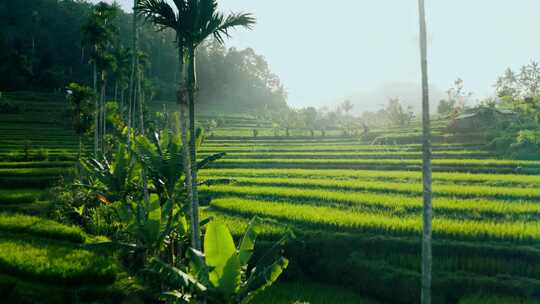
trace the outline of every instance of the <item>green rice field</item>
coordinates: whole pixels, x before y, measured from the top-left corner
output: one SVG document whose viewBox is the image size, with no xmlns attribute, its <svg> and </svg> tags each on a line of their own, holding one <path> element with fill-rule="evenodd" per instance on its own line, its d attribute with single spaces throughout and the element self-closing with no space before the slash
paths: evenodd
<svg viewBox="0 0 540 304">
<path fill-rule="evenodd" d="M 419 301 L 422 196 L 421 177 L 421 157 L 418 125 L 412 125 L 409 130 L 374 130 L 373 137 L 384 136 L 386 144 L 372 144 L 372 140 L 340 136 L 337 131 L 311 137 L 306 130 L 294 130 L 289 138 L 282 132 L 276 137 L 272 125 L 247 116 L 225 118 L 226 125 L 210 132 L 200 152 L 201 157 L 218 152 L 228 152 L 226 157 L 200 172 L 201 179 L 232 178 L 233 184 L 200 187 L 203 215 L 223 222 L 237 235 L 242 234 L 250 218 L 258 215 L 266 220 L 259 228 L 263 247 L 288 229 L 295 231 L 296 239 L 285 246 L 284 255 L 292 261 L 283 281 L 258 297 L 256 303 L 310 303 L 315 304 L 346 303 L 415 303 Z M 434 179 L 434 257 L 433 292 L 436 303 L 534 303 L 540 295 L 540 162 L 503 159 L 476 139 L 467 141 L 445 134 L 442 122 L 436 131 L 433 151 Z M 54 290 L 44 303 L 71 303 L 76 299 L 89 302 L 111 301 L 134 285 L 126 276 L 115 258 L 86 248 L 94 239 L 79 229 L 45 219 L 51 198 L 50 187 L 72 173 L 78 142 L 62 115 L 63 101 L 61 97 L 28 93 L 13 97 L 25 106 L 26 111 L 18 116 L 0 114 L 0 291 L 10 290 L 13 298 L 30 299 L 46 290 Z M 52 106 L 60 114 L 52 116 L 41 115 Z M 259 137 L 253 137 L 253 128 L 260 128 Z"/>
</svg>

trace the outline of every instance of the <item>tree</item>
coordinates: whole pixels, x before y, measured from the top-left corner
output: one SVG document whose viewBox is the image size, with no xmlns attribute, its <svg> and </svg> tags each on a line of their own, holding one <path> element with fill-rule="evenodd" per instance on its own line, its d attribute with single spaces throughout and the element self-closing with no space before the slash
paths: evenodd
<svg viewBox="0 0 540 304">
<path fill-rule="evenodd" d="M 407 126 L 412 120 L 414 118 L 414 114 L 410 106 L 404 110 L 399 98 L 390 98 L 387 106 L 385 110 L 386 117 L 390 124 L 398 126 L 403 127 Z"/>
<path fill-rule="evenodd" d="M 427 54 L 427 37 L 425 5 L 424 0 L 419 0 L 420 45 L 421 59 L 422 87 L 422 116 L 423 138 L 423 164 L 422 168 L 423 178 L 423 226 L 422 249 L 422 267 L 421 304 L 431 304 L 432 270 L 432 199 L 431 144 L 431 131 L 430 120 L 429 97 L 428 69 Z"/>
<path fill-rule="evenodd" d="M 466 92 L 464 89 L 464 81 L 459 77 L 454 83 L 452 87 L 447 91 L 448 96 L 448 100 L 441 100 L 438 107 L 437 111 L 439 115 L 446 116 L 452 114 L 456 115 L 463 109 L 464 109 L 469 100 L 473 96 L 473 92 Z"/>
<path fill-rule="evenodd" d="M 452 113 L 453 113 L 456 108 L 456 100 L 452 99 L 447 99 L 449 100 L 441 99 L 437 108 L 437 112 L 440 116 L 445 117 L 446 117 Z"/>
<path fill-rule="evenodd" d="M 496 83 L 496 92 L 499 97 L 509 97 L 515 99 L 521 98 L 534 97 L 540 93 L 540 64 L 533 61 L 530 64 L 522 66 L 519 73 L 516 74 L 513 70 L 509 69 L 506 70 L 503 76 L 499 77 Z"/>
<path fill-rule="evenodd" d="M 294 109 L 286 109 L 288 110 L 284 110 L 284 112 L 280 118 L 280 123 L 285 129 L 285 134 L 288 138 L 291 134 L 290 130 L 292 129 L 301 127 L 301 123 L 303 122 L 300 118 L 300 114 L 298 110 Z"/>
<path fill-rule="evenodd" d="M 193 247 L 198 250 L 201 248 L 198 209 L 197 172 L 195 167 L 196 161 L 195 99 L 195 93 L 197 89 L 196 64 L 196 53 L 198 46 L 211 36 L 220 44 L 224 44 L 224 38 L 229 36 L 229 31 L 236 27 L 243 27 L 250 28 L 255 23 L 255 19 L 249 14 L 241 13 L 235 13 L 225 16 L 217 10 L 218 5 L 217 0 L 206 0 L 202 1 L 192 0 L 175 0 L 176 11 L 165 0 L 141 0 L 138 5 L 136 10 L 160 27 L 173 29 L 176 33 L 176 38 L 181 66 L 181 73 L 185 78 L 185 84 L 181 81 L 177 99 L 181 105 L 181 113 L 185 113 L 183 105 L 187 99 L 189 110 L 189 143 L 190 165 L 185 166 L 190 172 L 191 181 L 190 198 L 192 202 L 191 212 L 192 236 Z M 185 130 L 183 126 L 181 131 L 185 136 Z"/>
<path fill-rule="evenodd" d="M 79 146 L 77 160 L 80 161 L 82 153 L 82 136 L 88 132 L 92 126 L 92 102 L 95 98 L 95 93 L 91 88 L 75 83 L 70 83 L 67 88 L 68 100 L 72 108 L 72 123 L 74 130 L 78 137 Z"/>
<path fill-rule="evenodd" d="M 120 104 L 120 108 L 123 113 L 126 108 L 124 103 L 125 99 L 124 92 L 128 88 L 129 84 L 130 62 L 130 50 L 120 45 L 115 46 L 113 56 L 114 54 L 117 67 L 113 75 L 115 83 L 114 90 L 114 100 Z"/>
<path fill-rule="evenodd" d="M 99 105 L 97 98 L 95 102 L 95 113 L 94 122 L 95 126 L 94 141 L 94 153 L 96 157 L 101 150 L 103 143 L 103 134 L 105 131 L 105 106 L 104 102 L 108 75 L 108 71 L 113 71 L 117 68 L 115 58 L 111 53 L 111 47 L 113 42 L 116 38 L 118 31 L 113 21 L 117 16 L 119 12 L 117 5 L 110 5 L 101 1 L 94 8 L 91 14 L 82 28 L 83 36 L 83 43 L 90 46 L 92 50 L 90 58 L 93 68 L 93 87 L 96 92 L 98 91 L 98 69 L 101 75 L 100 82 L 100 92 Z"/>
<path fill-rule="evenodd" d="M 307 107 L 301 111 L 304 126 L 308 128 L 310 132 L 312 137 L 314 136 L 314 131 L 316 127 L 318 114 L 317 110 L 313 107 Z"/>
<path fill-rule="evenodd" d="M 134 108 L 138 100 L 139 102 L 138 87 L 138 75 L 137 71 L 139 62 L 138 45 L 139 34 L 138 23 L 138 10 L 139 0 L 133 0 L 132 30 L 132 39 L 131 62 L 131 70 L 129 80 L 129 94 L 128 117 L 128 147 L 131 143 L 131 134 L 133 126 L 134 120 L 133 122 Z"/>
<path fill-rule="evenodd" d="M 351 111 L 354 107 L 354 106 L 350 100 L 345 100 L 344 102 L 339 105 L 340 109 L 344 112 L 347 117 Z"/>
<path fill-rule="evenodd" d="M 227 16 L 217 11 L 218 4 L 216 0 L 206 0 L 204 1 L 188 0 L 186 4 L 186 19 L 181 21 L 187 23 L 187 31 L 185 34 L 185 44 L 187 52 L 187 73 L 186 78 L 188 102 L 189 102 L 190 155 L 192 165 L 196 162 L 195 106 L 195 91 L 197 90 L 196 63 L 196 51 L 198 46 L 211 36 L 215 38 L 218 43 L 223 44 L 225 37 L 229 37 L 229 31 L 236 27 L 245 27 L 249 29 L 255 23 L 255 19 L 249 14 L 239 13 L 240 14 L 233 13 Z M 198 220 L 197 170 L 191 166 L 191 179 L 193 191 L 192 198 L 193 202 L 194 228 L 196 235 L 194 242 L 194 248 L 200 249 L 201 245 L 199 233 Z"/>
</svg>

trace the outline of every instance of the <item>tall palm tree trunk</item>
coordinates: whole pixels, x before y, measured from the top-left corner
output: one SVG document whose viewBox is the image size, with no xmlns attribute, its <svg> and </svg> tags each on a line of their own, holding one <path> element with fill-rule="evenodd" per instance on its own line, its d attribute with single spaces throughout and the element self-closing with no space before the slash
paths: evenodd
<svg viewBox="0 0 540 304">
<path fill-rule="evenodd" d="M 102 71 L 101 91 L 100 98 L 100 129 L 101 127 L 99 143 L 100 148 L 98 149 L 101 153 L 103 156 L 105 152 L 105 144 L 104 146 L 105 141 L 104 139 L 105 135 L 106 121 L 105 114 L 106 116 L 105 109 L 105 99 L 107 82 L 106 77 L 106 72 Z"/>
<path fill-rule="evenodd" d="M 432 156 L 431 145 L 430 113 L 429 100 L 428 66 L 427 59 L 427 36 L 425 7 L 424 0 L 419 0 L 420 32 L 421 65 L 422 77 L 422 116 L 423 138 L 423 165 L 422 169 L 423 173 L 423 227 L 422 250 L 422 279 L 421 304 L 431 304 L 432 271 L 432 175 L 431 160 Z"/>
<path fill-rule="evenodd" d="M 99 135 L 99 119 L 98 117 L 99 113 L 99 109 L 98 100 L 96 96 L 94 99 L 94 157 L 97 158 L 98 154 L 98 147 L 99 141 L 98 143 Z M 93 89 L 96 94 L 97 94 L 97 65 L 94 58 L 93 65 Z"/>
<path fill-rule="evenodd" d="M 139 124 L 140 132 L 143 136 L 145 134 L 144 115 L 143 108 L 143 104 L 144 100 L 141 95 L 141 88 L 142 74 L 137 77 L 137 90 L 139 105 L 138 103 L 139 111 Z M 147 169 L 143 167 L 142 173 L 143 189 L 143 196 L 145 204 L 147 208 L 148 211 L 150 207 L 150 198 L 148 188 L 148 184 Z M 140 71 L 139 73 L 143 74 Z"/>
<path fill-rule="evenodd" d="M 125 101 L 124 97 L 125 89 L 123 88 L 121 88 L 120 95 L 121 112 L 123 114 L 124 114 L 126 109 L 125 105 Z"/>
<path fill-rule="evenodd" d="M 188 85 L 189 113 L 189 119 L 190 139 L 189 143 L 190 151 L 191 170 L 192 200 L 193 242 L 193 249 L 201 250 L 200 230 L 199 223 L 199 204 L 197 188 L 197 167 L 196 144 L 195 113 L 195 102 L 196 78 L 195 63 L 196 65 L 195 46 L 190 45 L 188 54 L 189 58 L 188 73 L 187 77 Z"/>
<path fill-rule="evenodd" d="M 143 133 L 144 135 L 144 115 L 143 108 L 144 100 L 144 96 L 141 83 L 144 77 L 141 71 L 138 72 L 137 83 L 138 100 L 139 122 L 139 127 L 142 135 Z"/>
<path fill-rule="evenodd" d="M 82 139 L 82 134 L 80 133 L 78 133 L 78 145 L 77 164 L 77 173 L 80 178 L 81 175 L 81 159 L 83 150 Z"/>
<path fill-rule="evenodd" d="M 137 8 L 138 4 L 138 0 L 134 0 L 133 11 L 133 21 L 132 28 L 133 32 L 132 49 L 132 60 L 130 84 L 132 95 L 131 97 L 128 121 L 128 149 L 131 145 L 131 136 L 134 120 L 131 115 L 135 116 L 135 106 L 138 105 L 139 109 L 139 122 L 140 132 L 143 136 L 145 134 L 144 125 L 144 120 L 142 106 L 142 101 L 140 97 L 141 83 L 141 78 L 139 74 L 139 63 L 138 42 L 139 38 L 138 19 L 138 13 Z M 146 172 L 146 168 L 143 168 L 142 172 L 143 192 L 143 199 L 146 207 L 145 210 L 149 210 L 150 206 L 150 198 L 148 188 L 148 178 Z M 144 216 L 148 216 L 146 213 Z"/>
<path fill-rule="evenodd" d="M 186 114 L 188 106 L 187 104 L 187 100 L 184 95 L 182 87 L 178 93 L 178 101 L 180 108 L 180 119 L 181 135 L 183 146 L 183 158 L 184 166 L 185 184 L 187 189 L 188 199 L 190 203 L 189 209 L 190 223 L 190 228 L 192 245 L 195 249 L 195 241 L 197 238 L 197 227 L 195 224 L 196 222 L 193 210 L 193 195 L 192 180 L 191 169 L 190 148 L 188 144 L 188 120 Z"/>
<path fill-rule="evenodd" d="M 180 108 L 180 122 L 182 145 L 184 167 L 185 183 L 187 190 L 189 205 L 190 227 L 192 245 L 195 249 L 195 245 L 198 233 L 198 226 L 194 224 L 197 222 L 193 207 L 193 199 L 192 166 L 190 148 L 188 136 L 188 120 L 186 114 L 188 107 L 188 99 L 186 93 L 186 84 L 185 80 L 182 76 L 187 74 L 184 70 L 184 53 L 183 46 L 179 45 L 179 68 L 176 74 L 180 75 L 179 80 L 179 89 L 177 93 L 177 101 Z"/>
<path fill-rule="evenodd" d="M 133 10 L 132 29 L 133 36 L 132 41 L 132 60 L 130 76 L 130 82 L 129 86 L 130 90 L 129 98 L 128 121 L 128 137 L 127 141 L 128 147 L 128 152 L 131 145 L 131 137 L 133 125 L 133 121 L 132 116 L 134 112 L 134 107 L 137 101 L 137 95 L 136 82 L 135 77 L 137 77 L 138 62 L 138 23 L 137 10 L 138 0 L 134 0 Z"/>
</svg>

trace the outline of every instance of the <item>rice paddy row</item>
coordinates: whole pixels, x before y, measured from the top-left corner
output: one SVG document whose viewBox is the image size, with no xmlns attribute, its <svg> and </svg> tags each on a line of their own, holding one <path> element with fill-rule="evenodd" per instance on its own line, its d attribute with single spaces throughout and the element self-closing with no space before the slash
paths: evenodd
<svg viewBox="0 0 540 304">
<path fill-rule="evenodd" d="M 420 273 L 420 246 L 422 223 L 421 149 L 417 132 L 396 130 L 381 135 L 398 139 L 404 144 L 372 145 L 359 139 L 342 137 L 310 138 L 306 136 L 272 138 L 268 137 L 254 138 L 214 137 L 206 140 L 200 156 L 223 151 L 227 156 L 199 174 L 202 179 L 233 179 L 233 184 L 202 187 L 202 198 L 209 202 L 203 213 L 205 217 L 214 217 L 230 226 L 239 235 L 250 217 L 259 216 L 269 220 L 260 228 L 264 237 L 274 238 L 290 227 L 302 238 L 288 250 L 292 258 L 318 280 L 334 274 L 334 280 L 354 287 L 360 292 L 389 301 L 400 299 L 402 303 L 417 302 L 418 286 L 406 282 L 418 282 Z M 540 184 L 540 162 L 507 160 L 484 148 L 481 141 L 446 143 L 439 141 L 433 147 L 434 214 L 434 293 L 455 302 L 470 294 L 454 292 L 466 283 L 476 293 L 493 291 L 517 298 L 529 298 L 528 290 L 540 290 L 540 253 L 537 245 L 540 240 L 540 193 L 536 189 Z M 510 291 L 504 284 L 515 286 Z M 447 136 L 441 132 L 441 139 Z"/>
<path fill-rule="evenodd" d="M 133 284 L 126 274 L 122 272 L 118 262 L 110 253 L 103 254 L 85 247 L 95 240 L 87 236 L 80 228 L 68 226 L 43 218 L 44 212 L 50 208 L 48 189 L 61 176 L 68 176 L 72 170 L 78 149 L 78 139 L 69 126 L 69 121 L 59 116 L 66 110 L 66 103 L 61 96 L 53 102 L 48 94 L 43 100 L 29 102 L 24 98 L 14 101 L 23 105 L 23 113 L 11 115 L 1 115 L 0 131 L 0 273 L 0 290 L 3 296 L 2 300 L 11 303 L 69 303 L 84 302 L 117 303 Z"/>
</svg>

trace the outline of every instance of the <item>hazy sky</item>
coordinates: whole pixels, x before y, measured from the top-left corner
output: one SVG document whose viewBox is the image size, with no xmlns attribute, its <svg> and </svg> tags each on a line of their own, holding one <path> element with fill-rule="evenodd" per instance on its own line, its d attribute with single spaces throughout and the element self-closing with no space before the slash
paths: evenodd
<svg viewBox="0 0 540 304">
<path fill-rule="evenodd" d="M 252 47 L 266 58 L 274 72 L 281 78 L 289 93 L 289 103 L 295 106 L 327 104 L 345 97 L 378 90 L 392 83 L 419 83 L 418 17 L 416 0 L 337 0 L 331 1 L 313 0 L 220 0 L 222 11 L 244 11 L 254 13 L 259 22 L 252 32 L 238 31 L 233 33 L 233 38 L 227 42 L 227 46 Z M 491 94 L 496 77 L 507 67 L 517 68 L 533 59 L 540 60 L 540 0 L 426 0 L 430 47 L 429 57 L 430 83 L 440 89 L 447 89 L 457 77 L 463 78 L 467 89 L 474 92 L 480 97 Z M 132 0 L 119 0 L 127 8 L 131 7 Z"/>
</svg>

